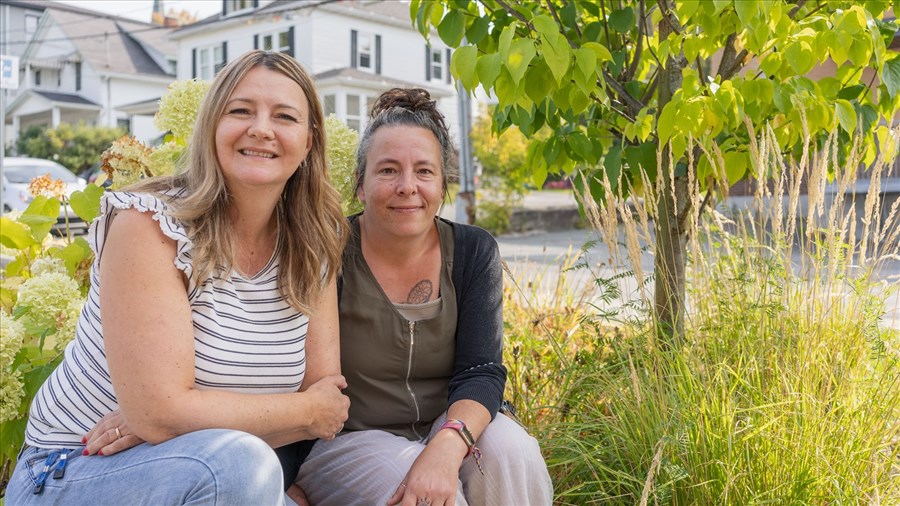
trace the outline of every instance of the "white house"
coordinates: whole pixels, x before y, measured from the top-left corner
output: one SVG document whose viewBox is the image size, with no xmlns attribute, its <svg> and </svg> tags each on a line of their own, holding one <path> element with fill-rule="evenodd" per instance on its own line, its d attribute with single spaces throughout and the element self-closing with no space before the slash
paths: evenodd
<svg viewBox="0 0 900 506">
<path fill-rule="evenodd" d="M 371 102 L 383 91 L 396 86 L 423 87 L 437 99 L 454 136 L 458 137 L 458 111 L 455 85 L 449 74 L 450 51 L 435 34 L 429 46 L 411 24 L 408 1 L 338 0 L 222 0 L 223 12 L 176 30 L 169 37 L 178 43 L 178 79 L 198 78 L 209 79 L 232 58 L 254 48 L 281 51 L 292 55 L 314 75 L 326 114 L 334 114 L 352 128 L 362 131 Z"/>
<path fill-rule="evenodd" d="M 20 57 L 19 89 L 7 96 L 5 124 L 11 124 L 9 141 L 14 141 L 20 132 L 31 126 L 57 127 L 62 121 L 74 124 L 82 121 L 92 125 L 124 128 L 141 140 L 150 140 L 162 134 L 152 124 L 158 101 L 175 77 L 176 45 L 167 38 L 172 29 L 50 2 L 5 0 L 2 7 L 6 23 L 15 23 L 20 16 L 26 29 L 4 35 L 5 45 Z M 15 50 L 24 43 L 24 48 L 19 54 Z"/>
</svg>

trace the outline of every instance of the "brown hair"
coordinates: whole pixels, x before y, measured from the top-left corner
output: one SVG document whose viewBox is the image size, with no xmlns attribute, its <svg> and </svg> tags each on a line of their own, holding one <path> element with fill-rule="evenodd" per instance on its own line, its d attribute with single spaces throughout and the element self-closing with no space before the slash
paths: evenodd
<svg viewBox="0 0 900 506">
<path fill-rule="evenodd" d="M 227 272 L 233 267 L 234 256 L 232 230 L 227 210 L 230 198 L 218 160 L 215 144 L 216 129 L 228 99 L 237 85 L 251 69 L 261 66 L 290 78 L 300 86 L 308 102 L 310 131 L 312 146 L 306 158 L 287 181 L 277 208 L 281 238 L 276 254 L 279 262 L 278 285 L 281 293 L 292 307 L 308 313 L 327 282 L 337 275 L 347 231 L 338 193 L 331 185 L 327 174 L 324 118 L 319 97 L 311 77 L 295 59 L 282 53 L 254 50 L 244 54 L 226 66 L 215 78 L 200 107 L 192 138 L 180 172 L 173 176 L 151 179 L 134 186 L 128 190 L 153 192 L 170 202 L 174 210 L 173 215 L 183 221 L 189 229 L 193 245 L 195 278 L 201 280 L 220 268 Z M 166 194 L 184 188 L 183 196 L 176 199 L 168 198 Z"/>
<path fill-rule="evenodd" d="M 428 91 L 421 88 L 393 88 L 381 94 L 376 100 L 369 115 L 370 119 L 358 147 L 357 153 L 355 194 L 358 193 L 364 181 L 367 155 L 372 143 L 375 132 L 381 127 L 401 125 L 425 128 L 434 134 L 440 147 L 441 157 L 442 191 L 445 195 L 449 182 L 456 177 L 458 170 L 456 150 L 450 138 L 443 114 L 437 109 L 436 101 L 432 100 Z"/>
</svg>

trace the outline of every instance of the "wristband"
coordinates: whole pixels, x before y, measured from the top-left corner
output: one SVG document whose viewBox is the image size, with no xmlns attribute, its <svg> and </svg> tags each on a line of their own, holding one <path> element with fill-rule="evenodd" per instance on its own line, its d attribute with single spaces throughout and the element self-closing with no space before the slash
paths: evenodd
<svg viewBox="0 0 900 506">
<path fill-rule="evenodd" d="M 468 449 L 467 457 L 471 455 L 474 459 L 478 468 L 482 475 L 484 475 L 484 471 L 482 466 L 481 459 L 482 455 L 480 450 L 475 444 L 475 440 L 471 433 L 467 428 L 463 421 L 455 419 L 447 419 L 440 428 L 440 430 L 447 429 L 455 430 L 460 436 L 462 438 Z"/>
</svg>

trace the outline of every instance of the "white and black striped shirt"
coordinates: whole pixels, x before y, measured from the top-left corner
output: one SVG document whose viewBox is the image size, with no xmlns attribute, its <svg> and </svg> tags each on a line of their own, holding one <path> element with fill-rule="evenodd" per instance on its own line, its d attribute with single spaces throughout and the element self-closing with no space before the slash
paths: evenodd
<svg viewBox="0 0 900 506">
<path fill-rule="evenodd" d="M 82 438 L 102 417 L 118 406 L 110 379 L 103 338 L 99 302 L 99 262 L 114 209 L 134 208 L 143 212 L 151 212 L 166 236 L 176 241 L 177 249 L 174 265 L 189 278 L 188 297 L 192 311 L 195 351 L 195 385 L 201 389 L 218 389 L 249 393 L 282 393 L 296 391 L 302 382 L 305 371 L 305 343 L 308 321 L 307 316 L 290 307 L 279 294 L 277 287 L 278 262 L 274 257 L 257 275 L 247 279 L 233 271 L 228 277 L 210 277 L 197 284 L 192 279 L 191 242 L 180 222 L 169 215 L 166 203 L 153 195 L 122 192 L 107 192 L 101 200 L 101 214 L 92 225 L 89 240 L 96 256 L 92 267 L 90 292 L 78 323 L 75 339 L 67 346 L 63 362 L 44 383 L 33 400 L 26 432 L 26 444 L 38 447 L 79 447 Z"/>
</svg>

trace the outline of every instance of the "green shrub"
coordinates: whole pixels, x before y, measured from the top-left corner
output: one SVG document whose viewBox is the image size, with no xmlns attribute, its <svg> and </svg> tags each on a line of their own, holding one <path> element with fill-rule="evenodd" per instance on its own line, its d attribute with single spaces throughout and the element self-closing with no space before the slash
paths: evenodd
<svg viewBox="0 0 900 506">
<path fill-rule="evenodd" d="M 90 126 L 80 123 L 74 126 L 67 123 L 62 123 L 56 128 L 30 127 L 24 131 L 17 141 L 16 150 L 22 156 L 54 160 L 66 167 L 74 173 L 79 173 L 100 161 L 101 153 L 117 138 L 123 135 L 124 131 L 119 128 L 100 127 Z"/>
</svg>

